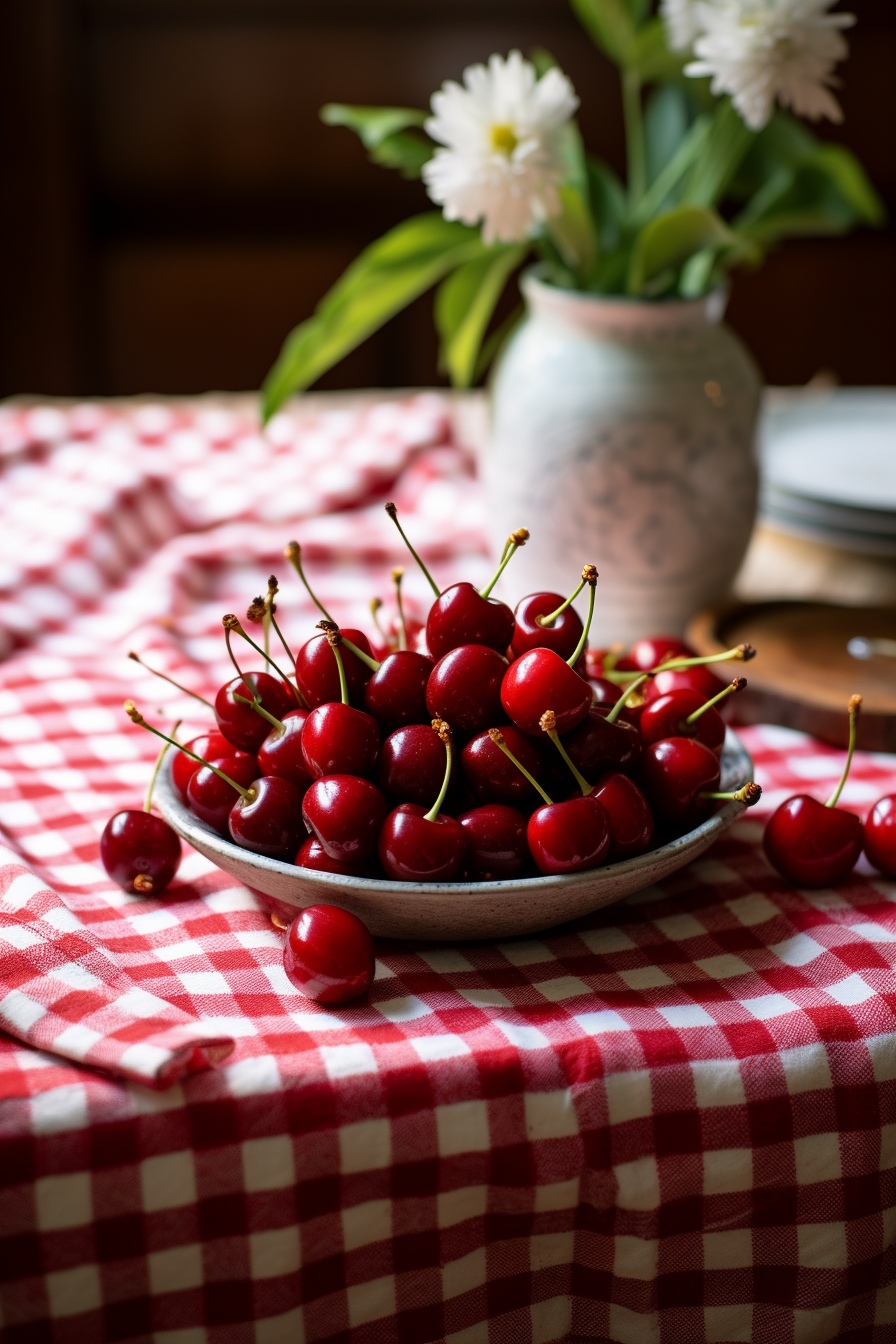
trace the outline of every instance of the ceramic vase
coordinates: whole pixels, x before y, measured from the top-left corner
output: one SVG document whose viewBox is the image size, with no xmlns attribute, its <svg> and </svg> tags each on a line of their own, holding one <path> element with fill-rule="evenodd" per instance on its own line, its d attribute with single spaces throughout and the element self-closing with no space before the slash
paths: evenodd
<svg viewBox="0 0 896 1344">
<path fill-rule="evenodd" d="M 512 560 L 512 590 L 519 595 L 544 588 L 566 594 L 574 587 L 584 563 L 595 563 L 600 575 L 591 645 L 631 641 L 642 634 L 681 633 L 694 612 L 724 597 L 744 555 L 754 523 L 757 491 L 755 432 L 761 386 L 758 371 L 743 345 L 722 322 L 727 294 L 721 292 L 693 301 L 652 301 L 598 296 L 555 288 L 530 271 L 520 282 L 529 312 L 506 346 L 492 381 L 491 432 L 482 463 L 490 541 L 497 556 L 513 528 L 528 526 L 532 539 Z"/>
</svg>

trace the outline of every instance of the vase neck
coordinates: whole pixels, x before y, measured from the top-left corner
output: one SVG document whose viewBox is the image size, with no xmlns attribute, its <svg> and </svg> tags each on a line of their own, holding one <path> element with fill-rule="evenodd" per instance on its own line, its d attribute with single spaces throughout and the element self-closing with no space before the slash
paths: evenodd
<svg viewBox="0 0 896 1344">
<path fill-rule="evenodd" d="M 728 296 L 727 290 L 721 289 L 701 298 L 690 300 L 651 300 L 602 295 L 562 289 L 548 284 L 531 271 L 521 278 L 521 288 L 532 315 L 588 335 L 638 340 L 647 337 L 688 332 L 694 334 L 719 324 L 723 318 Z"/>
</svg>

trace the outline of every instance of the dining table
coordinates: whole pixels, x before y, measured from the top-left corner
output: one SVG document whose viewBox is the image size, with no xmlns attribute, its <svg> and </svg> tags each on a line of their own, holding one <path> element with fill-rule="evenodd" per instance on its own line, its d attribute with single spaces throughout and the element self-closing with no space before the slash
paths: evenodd
<svg viewBox="0 0 896 1344">
<path fill-rule="evenodd" d="M 283 554 L 294 539 L 318 597 L 339 623 L 374 633 L 369 602 L 394 615 L 391 570 L 403 564 L 407 613 L 425 617 L 428 593 L 382 506 L 389 499 L 439 582 L 484 582 L 491 570 L 476 468 L 486 414 L 481 397 L 411 389 L 308 396 L 290 403 L 262 430 L 255 397 L 14 398 L 0 405 L 0 1331 L 4 1344 L 543 1344 L 563 1340 L 626 1344 L 894 1344 L 896 1318 L 896 885 L 865 861 L 833 888 L 798 889 L 769 866 L 761 846 L 764 821 L 792 793 L 828 797 L 842 770 L 844 753 L 775 723 L 738 728 L 764 795 L 705 855 L 673 875 L 593 914 L 525 937 L 445 943 L 375 939 L 376 977 L 358 1001 L 318 1006 L 285 975 L 282 933 L 254 892 L 188 848 L 172 885 L 156 899 L 119 889 L 100 865 L 99 838 L 113 812 L 140 806 L 159 743 L 131 723 L 121 705 L 130 697 L 150 722 L 195 737 L 213 722 L 209 707 L 147 671 L 129 652 L 208 701 L 230 674 L 221 616 L 243 612 L 276 573 L 278 621 L 292 650 L 313 634 L 319 614 Z M 896 792 L 896 756 L 858 751 L 840 805 L 864 817 L 877 797 Z M 768 538 L 743 573 L 774 574 Z M 515 601 L 512 564 L 495 593 Z"/>
</svg>

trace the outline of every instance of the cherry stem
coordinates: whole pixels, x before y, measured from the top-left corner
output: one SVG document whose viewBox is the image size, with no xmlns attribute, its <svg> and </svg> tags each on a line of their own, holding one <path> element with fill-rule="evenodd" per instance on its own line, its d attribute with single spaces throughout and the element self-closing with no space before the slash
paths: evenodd
<svg viewBox="0 0 896 1344">
<path fill-rule="evenodd" d="M 432 727 L 446 747 L 446 768 L 441 788 L 435 802 L 430 810 L 424 814 L 424 819 L 430 822 L 436 822 L 448 790 L 453 766 L 453 746 L 450 727 L 443 719 L 432 719 Z"/>
<path fill-rule="evenodd" d="M 500 578 L 509 562 L 517 550 L 524 545 L 529 538 L 529 531 L 524 528 L 519 528 L 510 535 L 505 546 L 498 568 L 490 581 L 484 588 L 480 589 L 480 596 L 487 599 Z"/>
<path fill-rule="evenodd" d="M 271 576 L 268 582 L 268 590 L 264 602 L 264 612 L 262 620 L 263 644 L 265 656 L 269 656 L 270 648 L 270 633 L 273 616 L 274 600 L 278 586 L 275 577 Z"/>
<path fill-rule="evenodd" d="M 342 644 L 348 649 L 373 672 L 378 671 L 381 666 L 379 662 L 366 653 L 352 641 L 343 635 L 336 624 L 331 621 L 319 621 L 317 628 L 321 629 L 328 638 L 334 633 L 339 635 L 338 643 Z"/>
<path fill-rule="evenodd" d="M 546 628 L 551 627 L 555 622 L 580 594 L 587 581 L 583 574 L 583 576 L 574 592 L 558 607 L 554 611 L 548 615 L 536 616 L 535 623 L 541 627 Z"/>
<path fill-rule="evenodd" d="M 606 716 L 606 722 L 615 724 L 632 693 L 638 689 L 642 684 L 651 678 L 653 674 L 648 672 L 639 675 L 635 681 L 624 689 L 622 694 Z"/>
<path fill-rule="evenodd" d="M 593 564 L 584 566 L 582 573 L 583 581 L 589 584 L 589 607 L 586 621 L 579 641 L 571 657 L 565 661 L 573 669 L 587 646 L 587 642 L 594 611 L 596 583 L 598 572 Z"/>
<path fill-rule="evenodd" d="M 497 729 L 488 729 L 489 736 L 492 740 L 536 790 L 548 805 L 552 805 L 553 801 L 538 782 L 514 755 L 507 746 L 502 733 Z"/>
<path fill-rule="evenodd" d="M 556 718 L 553 710 L 548 710 L 542 716 L 539 722 L 541 729 L 548 735 L 577 782 L 583 796 L 592 794 L 593 788 L 577 768 L 569 756 L 556 730 Z"/>
<path fill-rule="evenodd" d="M 602 670 L 601 674 L 606 680 L 614 670 L 619 659 L 624 654 L 624 644 L 617 642 L 609 647 L 605 653 L 602 660 Z"/>
<path fill-rule="evenodd" d="M 756 650 L 749 644 L 743 643 L 733 648 L 714 655 L 696 656 L 692 658 L 683 658 L 671 659 L 657 665 L 652 671 L 676 670 L 715 663 L 735 661 L 748 661 L 755 656 Z"/>
<path fill-rule="evenodd" d="M 332 620 L 330 614 L 318 599 L 311 587 L 305 575 L 301 561 L 301 548 L 295 540 L 289 542 L 283 553 L 293 566 L 313 603 L 327 620 Z"/>
<path fill-rule="evenodd" d="M 188 689 L 165 674 L 147 665 L 136 652 L 130 651 L 127 656 L 155 676 L 167 682 L 186 695 L 201 702 L 214 712 L 214 707 L 211 702 L 197 693 Z"/>
<path fill-rule="evenodd" d="M 283 730 L 285 726 L 283 722 L 277 718 L 264 707 L 261 702 L 260 697 L 256 696 L 250 699 L 242 696 L 234 691 L 233 698 L 244 705 L 251 707 L 262 717 L 274 727 Z"/>
<path fill-rule="evenodd" d="M 338 628 L 326 630 L 326 636 L 336 660 L 340 686 L 340 696 L 342 704 L 348 706 L 349 698 L 344 666 L 341 654 L 338 646 L 343 640 Z"/>
<path fill-rule="evenodd" d="M 153 770 L 150 778 L 145 796 L 143 810 L 147 813 L 151 812 L 153 793 L 163 761 L 169 749 L 170 744 L 166 742 L 157 756 Z M 178 719 L 172 729 L 172 738 L 174 738 L 183 720 Z"/>
<path fill-rule="evenodd" d="M 437 599 L 440 595 L 440 591 L 429 571 L 417 552 L 411 544 L 404 531 L 398 518 L 396 505 L 392 501 L 385 503 L 385 510 L 395 525 L 405 544 L 430 586 Z"/>
<path fill-rule="evenodd" d="M 370 600 L 369 608 L 374 624 L 387 649 L 394 650 L 394 641 L 390 633 L 385 629 L 380 620 L 379 615 L 383 605 L 382 599 L 375 597 Z"/>
<path fill-rule="evenodd" d="M 692 725 L 709 709 L 730 695 L 746 688 L 747 682 L 745 678 L 735 678 L 731 683 L 691 714 L 684 720 L 685 724 Z"/>
<path fill-rule="evenodd" d="M 829 808 L 835 808 L 838 802 L 847 779 L 851 766 L 856 744 L 857 732 L 857 723 L 862 701 L 861 695 L 853 695 L 850 699 L 848 707 L 849 719 L 849 733 L 847 757 L 841 777 L 835 791 L 825 805 Z"/>
<path fill-rule="evenodd" d="M 402 581 L 405 571 L 401 568 L 395 568 L 392 572 L 392 577 L 395 590 L 399 624 L 398 651 L 406 651 L 408 646 L 407 641 L 407 630 L 402 597 Z"/>
<path fill-rule="evenodd" d="M 192 751 L 187 747 L 148 724 L 136 708 L 134 702 L 127 699 L 124 703 L 124 710 L 133 723 L 154 734 L 170 745 L 175 747 L 202 766 L 210 769 L 248 801 L 253 801 L 256 795 L 254 789 L 246 789 L 237 783 L 224 772 Z"/>
<path fill-rule="evenodd" d="M 243 638 L 274 670 L 289 689 L 302 707 L 306 707 L 303 699 L 296 686 L 270 656 L 248 635 L 235 615 L 229 614 L 222 618 L 225 630 L 225 639 L 230 653 L 229 634 L 232 629 Z M 231 651 L 231 658 L 236 667 L 236 663 Z"/>
<path fill-rule="evenodd" d="M 755 805 L 761 797 L 762 793 L 761 787 L 753 781 L 748 781 L 740 790 L 732 792 L 701 791 L 698 795 L 700 798 L 707 799 L 729 801 L 738 801 L 748 807 Z"/>
</svg>

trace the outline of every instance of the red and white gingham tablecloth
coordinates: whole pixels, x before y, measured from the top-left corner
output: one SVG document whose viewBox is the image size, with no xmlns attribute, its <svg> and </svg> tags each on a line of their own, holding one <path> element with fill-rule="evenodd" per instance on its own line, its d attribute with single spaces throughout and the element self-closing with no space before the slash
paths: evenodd
<svg viewBox="0 0 896 1344">
<path fill-rule="evenodd" d="M 450 946 L 377 942 L 377 978 L 366 1000 L 327 1011 L 300 997 L 283 975 L 280 937 L 251 893 L 192 852 L 162 900 L 130 898 L 111 885 L 98 862 L 98 835 L 111 812 L 140 802 L 156 743 L 129 725 L 119 706 L 130 693 L 152 720 L 196 719 L 197 705 L 126 660 L 129 647 L 205 694 L 227 676 L 219 617 L 245 607 L 274 569 L 284 583 L 280 613 L 294 643 L 311 632 L 315 612 L 280 556 L 295 535 L 325 602 L 344 623 L 367 625 L 367 601 L 404 557 L 380 504 L 389 494 L 438 576 L 482 578 L 488 569 L 471 458 L 454 440 L 447 404 L 424 395 L 365 409 L 285 413 L 262 439 L 248 413 L 212 405 L 0 407 L 0 920 L 0 1281 L 0 1335 L 6 1344 L 302 1344 L 544 1344 L 567 1337 L 627 1344 L 892 1344 L 896 1337 L 896 888 L 864 865 L 837 890 L 795 891 L 767 867 L 759 845 L 762 817 L 792 790 L 829 791 L 843 758 L 799 735 L 771 727 L 743 731 L 766 796 L 711 853 L 676 876 L 590 918 L 527 940 Z M 896 785 L 895 758 L 859 754 L 843 801 L 859 812 Z M 425 605 L 426 589 L 408 572 L 409 605 Z"/>
</svg>

